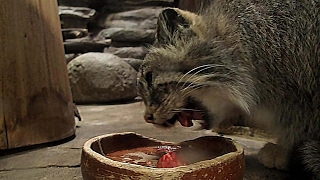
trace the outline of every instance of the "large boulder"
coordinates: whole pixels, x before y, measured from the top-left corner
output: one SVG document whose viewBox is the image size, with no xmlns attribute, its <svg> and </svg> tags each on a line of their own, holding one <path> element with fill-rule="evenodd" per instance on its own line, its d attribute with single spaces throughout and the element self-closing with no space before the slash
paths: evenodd
<svg viewBox="0 0 320 180">
<path fill-rule="evenodd" d="M 136 75 L 137 73 L 130 65 L 120 58 L 114 55 L 107 53 L 86 53 L 72 60 L 68 65 L 68 72 L 74 103 L 101 103 L 117 101 L 121 101 L 130 100 L 134 99 L 137 95 L 136 86 Z"/>
</svg>

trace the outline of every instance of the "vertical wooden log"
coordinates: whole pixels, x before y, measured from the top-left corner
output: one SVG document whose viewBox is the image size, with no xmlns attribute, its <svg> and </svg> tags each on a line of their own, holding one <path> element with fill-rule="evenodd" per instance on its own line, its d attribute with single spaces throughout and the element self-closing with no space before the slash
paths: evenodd
<svg viewBox="0 0 320 180">
<path fill-rule="evenodd" d="M 0 149 L 13 148 L 54 141 L 62 139 L 71 136 L 75 133 L 75 121 L 73 115 L 72 97 L 67 72 L 66 63 L 64 55 L 63 44 L 56 0 L 0 0 L 0 56 L 0 109 Z"/>
<path fill-rule="evenodd" d="M 7 148 L 7 140 L 5 124 L 4 114 L 3 109 L 4 111 L 3 100 L 3 89 L 2 85 L 3 79 L 2 73 L 3 71 L 3 61 L 1 58 L 0 63 L 0 149 L 4 149 Z M 1 49 L 5 48 L 3 46 L 2 36 L 0 36 L 0 49 Z M 0 23 L 2 22 L 0 17 Z M 1 8 L 0 11 L 2 10 Z"/>
</svg>

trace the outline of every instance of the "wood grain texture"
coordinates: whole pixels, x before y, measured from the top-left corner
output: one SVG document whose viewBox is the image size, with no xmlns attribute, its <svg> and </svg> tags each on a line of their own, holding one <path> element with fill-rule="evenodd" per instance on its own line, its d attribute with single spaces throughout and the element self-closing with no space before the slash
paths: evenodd
<svg viewBox="0 0 320 180">
<path fill-rule="evenodd" d="M 57 5 L 57 1 L 37 0 L 2 0 L 1 6 L 0 17 L 1 27 L 0 32 L 1 46 L 0 50 L 1 58 L 0 62 L 1 70 L 0 74 L 2 87 L 0 98 L 3 107 L 0 111 L 0 128 L 6 125 L 7 143 L 7 148 L 12 148 L 42 143 L 49 142 L 62 139 L 75 134 L 75 124 L 73 116 L 72 99 L 65 60 Z M 0 132 L 0 144 L 3 136 Z M 0 150 L 4 147 L 0 145 Z"/>
<path fill-rule="evenodd" d="M 1 72 L 5 71 L 4 70 L 4 60 L 2 59 L 1 58 L 0 63 L 0 149 L 4 149 L 7 148 L 7 141 L 5 124 L 4 109 L 3 93 L 3 75 Z M 4 20 L 1 14 L 0 16 L 0 24 L 3 24 Z M 0 5 L 0 12 L 3 12 L 4 10 L 4 6 L 2 5 Z M 4 42 L 4 36 L 0 35 L 0 42 Z M 0 50 L 4 49 L 4 43 L 0 43 Z M 1 28 L 0 30 L 0 31 L 2 35 Z"/>
</svg>

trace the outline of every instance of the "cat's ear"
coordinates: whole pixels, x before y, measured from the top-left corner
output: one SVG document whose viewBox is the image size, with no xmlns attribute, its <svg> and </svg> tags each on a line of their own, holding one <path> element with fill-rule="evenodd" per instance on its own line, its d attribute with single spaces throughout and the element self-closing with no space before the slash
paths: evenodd
<svg viewBox="0 0 320 180">
<path fill-rule="evenodd" d="M 167 8 L 160 13 L 159 16 L 157 24 L 156 40 L 156 44 L 168 44 L 172 43 L 172 39 L 177 38 L 186 37 L 190 37 L 196 35 L 201 36 L 201 31 L 205 28 L 202 23 L 201 17 L 193 13 L 175 8 Z"/>
</svg>

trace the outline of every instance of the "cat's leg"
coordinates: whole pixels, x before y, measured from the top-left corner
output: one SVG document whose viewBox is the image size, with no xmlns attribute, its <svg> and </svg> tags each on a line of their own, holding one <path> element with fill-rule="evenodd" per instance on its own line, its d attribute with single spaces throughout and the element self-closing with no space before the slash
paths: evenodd
<svg viewBox="0 0 320 180">
<path fill-rule="evenodd" d="M 275 168 L 279 170 L 284 170 L 284 171 L 288 170 L 288 162 L 290 154 L 290 150 L 288 148 L 284 148 L 281 146 L 276 144 L 270 143 L 268 143 L 259 151 L 258 156 L 258 160 L 265 166 L 269 168 Z"/>
<path fill-rule="evenodd" d="M 275 168 L 279 170 L 288 170 L 289 160 L 292 149 L 295 139 L 295 138 L 286 139 L 289 137 L 293 137 L 293 133 L 290 128 L 283 128 L 280 124 L 280 117 L 273 111 L 266 108 L 257 109 L 253 115 L 254 124 L 272 134 L 274 138 L 277 138 L 277 142 L 276 144 L 268 142 L 263 148 L 261 148 L 258 154 L 258 160 L 265 166 L 269 168 Z"/>
</svg>

